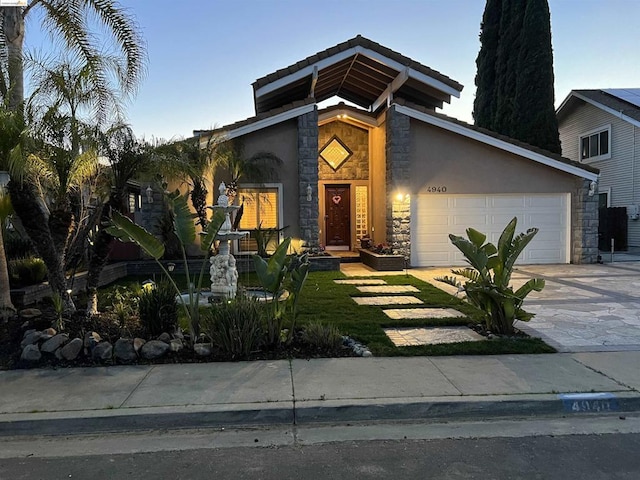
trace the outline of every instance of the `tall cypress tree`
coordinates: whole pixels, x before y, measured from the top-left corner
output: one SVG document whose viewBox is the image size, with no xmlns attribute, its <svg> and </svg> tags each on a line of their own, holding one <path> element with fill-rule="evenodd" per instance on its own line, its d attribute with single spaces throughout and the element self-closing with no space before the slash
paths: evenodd
<svg viewBox="0 0 640 480">
<path fill-rule="evenodd" d="M 481 48 L 476 61 L 478 68 L 476 79 L 477 90 L 474 105 L 475 125 L 490 129 L 496 132 L 557 153 L 561 151 L 554 107 L 553 66 L 549 9 L 547 0 L 487 0 L 481 29 Z"/>
</svg>

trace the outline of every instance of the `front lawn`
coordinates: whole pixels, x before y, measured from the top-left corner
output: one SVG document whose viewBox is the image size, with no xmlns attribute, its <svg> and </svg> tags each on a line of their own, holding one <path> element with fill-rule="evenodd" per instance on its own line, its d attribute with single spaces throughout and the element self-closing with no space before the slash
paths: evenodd
<svg viewBox="0 0 640 480">
<path fill-rule="evenodd" d="M 367 346 L 375 356 L 466 355 L 485 354 L 552 353 L 556 351 L 539 339 L 521 337 L 516 339 L 496 338 L 487 341 L 405 347 L 396 347 L 384 333 L 383 328 L 394 327 L 412 327 L 466 325 L 481 323 L 481 313 L 471 305 L 429 284 L 410 275 L 402 275 L 375 277 L 384 279 L 388 285 L 413 285 L 421 291 L 410 294 L 420 299 L 425 303 L 421 307 L 453 308 L 468 316 L 464 318 L 424 319 L 392 320 L 383 313 L 383 307 L 359 305 L 352 300 L 351 296 L 372 296 L 360 292 L 354 285 L 336 284 L 333 280 L 346 278 L 341 272 L 311 272 L 302 293 L 299 306 L 299 325 L 314 321 L 336 325 L 344 335 L 348 335 Z M 415 308 L 417 305 L 399 306 L 384 307 L 385 308 Z"/>
</svg>

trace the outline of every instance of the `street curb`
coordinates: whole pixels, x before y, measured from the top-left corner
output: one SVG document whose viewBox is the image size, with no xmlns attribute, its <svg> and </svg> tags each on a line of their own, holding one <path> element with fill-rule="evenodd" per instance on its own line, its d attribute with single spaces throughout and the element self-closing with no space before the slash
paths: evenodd
<svg viewBox="0 0 640 480">
<path fill-rule="evenodd" d="M 247 427 L 294 424 L 301 426 L 322 423 L 347 424 L 354 422 L 381 421 L 480 420 L 505 417 L 520 418 L 543 416 L 583 416 L 622 413 L 640 412 L 640 396 L 634 393 L 614 395 L 613 400 L 603 404 L 601 400 L 572 400 L 568 403 L 556 394 L 529 395 L 514 399 L 509 395 L 480 397 L 453 397 L 410 399 L 303 401 L 298 402 L 295 409 L 276 406 L 245 408 L 237 406 L 228 409 L 218 406 L 213 409 L 198 406 L 155 409 L 131 409 L 125 413 L 118 410 L 98 411 L 0 415 L 0 438 L 12 436 L 65 435 L 97 434 L 157 430 Z"/>
</svg>

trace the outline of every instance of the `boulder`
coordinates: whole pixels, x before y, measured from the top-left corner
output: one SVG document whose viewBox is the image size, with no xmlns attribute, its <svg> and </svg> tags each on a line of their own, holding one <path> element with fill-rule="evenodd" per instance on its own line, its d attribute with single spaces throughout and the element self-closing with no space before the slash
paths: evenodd
<svg viewBox="0 0 640 480">
<path fill-rule="evenodd" d="M 84 341 L 84 346 L 88 351 L 92 351 L 95 346 L 102 340 L 100 336 L 97 332 L 88 332 L 85 334 Z"/>
<path fill-rule="evenodd" d="M 20 311 L 19 314 L 20 317 L 26 319 L 31 319 L 41 317 L 42 313 L 39 309 L 33 308 L 28 308 Z"/>
<path fill-rule="evenodd" d="M 52 337 L 56 335 L 57 333 L 57 331 L 53 328 L 48 328 L 41 333 L 48 335 L 49 335 Z"/>
<path fill-rule="evenodd" d="M 55 352 L 59 348 L 63 346 L 64 344 L 68 342 L 69 338 L 67 334 L 57 334 L 42 344 L 41 349 L 42 352 L 51 353 Z"/>
<path fill-rule="evenodd" d="M 201 356 L 207 356 L 211 355 L 212 351 L 212 344 L 210 343 L 198 343 L 194 344 L 194 351 L 196 355 Z"/>
<path fill-rule="evenodd" d="M 158 335 L 157 340 L 164 342 L 168 344 L 169 344 L 171 340 L 171 336 L 169 333 L 165 332 L 163 332 L 159 337 Z"/>
<path fill-rule="evenodd" d="M 41 359 L 41 354 L 39 349 L 37 345 L 33 344 L 28 344 L 23 350 L 21 356 L 21 360 L 23 360 L 31 362 L 35 362 Z"/>
<path fill-rule="evenodd" d="M 60 349 L 61 356 L 67 361 L 71 361 L 77 358 L 81 350 L 83 345 L 83 341 L 79 338 L 74 338 Z"/>
<path fill-rule="evenodd" d="M 146 342 L 146 340 L 138 337 L 137 337 L 133 340 L 133 344 L 135 352 L 138 353 L 142 347 Z"/>
<path fill-rule="evenodd" d="M 37 343 L 40 339 L 42 335 L 42 333 L 38 331 L 35 331 L 29 334 L 30 335 L 25 336 L 21 343 L 21 347 L 25 347 L 29 345 Z"/>
<path fill-rule="evenodd" d="M 109 342 L 105 341 L 100 343 L 95 346 L 92 352 L 92 360 L 97 361 L 103 362 L 110 361 L 112 358 L 113 350 L 113 346 Z"/>
<path fill-rule="evenodd" d="M 36 329 L 29 329 L 25 331 L 23 335 L 23 339 L 27 337 L 29 335 L 36 332 Z"/>
<path fill-rule="evenodd" d="M 184 348 L 184 346 L 182 341 L 183 340 L 175 338 L 177 339 L 172 339 L 169 344 L 171 352 L 178 352 Z"/>
<path fill-rule="evenodd" d="M 159 358 L 166 354 L 169 350 L 169 345 L 163 341 L 157 340 L 150 340 L 143 345 L 140 351 L 143 358 L 148 359 L 154 359 Z"/>
<path fill-rule="evenodd" d="M 123 363 L 131 363 L 137 359 L 137 354 L 134 347 L 134 341 L 131 339 L 119 338 L 116 342 L 114 346 L 114 355 L 117 360 Z"/>
</svg>

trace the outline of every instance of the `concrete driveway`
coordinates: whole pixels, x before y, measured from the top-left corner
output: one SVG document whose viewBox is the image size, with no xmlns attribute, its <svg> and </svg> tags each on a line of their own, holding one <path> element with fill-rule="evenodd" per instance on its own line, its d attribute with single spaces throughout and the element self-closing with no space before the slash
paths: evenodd
<svg viewBox="0 0 640 480">
<path fill-rule="evenodd" d="M 519 322 L 517 327 L 531 335 L 541 338 L 561 352 L 614 351 L 640 350 L 640 262 L 621 262 L 601 265 L 529 265 L 517 267 L 512 277 L 514 287 L 518 287 L 531 278 L 539 277 L 546 279 L 546 285 L 542 292 L 532 292 L 525 302 L 525 310 L 537 314 L 529 323 Z M 410 274 L 455 294 L 455 289 L 432 279 L 438 276 L 450 273 L 451 268 L 418 268 L 409 270 Z"/>
</svg>

